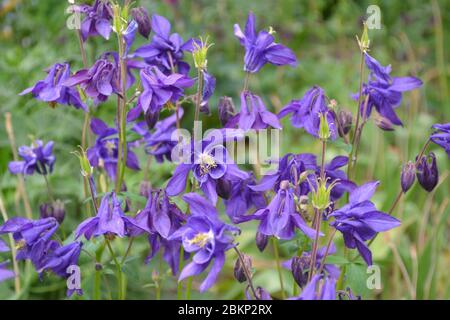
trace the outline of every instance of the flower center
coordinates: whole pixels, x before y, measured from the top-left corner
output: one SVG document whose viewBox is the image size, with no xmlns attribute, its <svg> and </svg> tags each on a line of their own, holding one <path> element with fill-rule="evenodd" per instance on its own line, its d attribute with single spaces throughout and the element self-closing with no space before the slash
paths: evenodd
<svg viewBox="0 0 450 320">
<path fill-rule="evenodd" d="M 213 238 L 213 235 L 211 230 L 207 233 L 199 233 L 193 238 L 189 240 L 189 243 L 192 245 L 196 245 L 202 248 L 208 244 Z"/>
<path fill-rule="evenodd" d="M 114 157 L 114 153 L 116 146 L 115 142 L 111 141 L 107 141 L 105 144 L 105 147 L 107 150 L 108 155 L 112 157 L 113 155 Z"/>
<path fill-rule="evenodd" d="M 202 153 L 199 157 L 201 173 L 203 175 L 208 174 L 211 170 L 217 167 L 217 164 L 215 160 L 212 156 L 208 154 Z"/>
</svg>

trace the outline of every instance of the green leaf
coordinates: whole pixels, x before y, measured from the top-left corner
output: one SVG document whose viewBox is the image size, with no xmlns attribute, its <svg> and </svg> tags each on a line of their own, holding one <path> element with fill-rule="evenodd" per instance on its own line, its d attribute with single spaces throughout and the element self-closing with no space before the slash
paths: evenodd
<svg viewBox="0 0 450 320">
<path fill-rule="evenodd" d="M 356 295 L 361 295 L 363 298 L 368 296 L 370 294 L 370 290 L 367 286 L 367 276 L 368 278 L 367 269 L 367 265 L 351 263 L 351 264 L 347 265 L 346 277 L 347 275 L 346 285 L 349 286 Z"/>
<path fill-rule="evenodd" d="M 332 255 L 330 256 L 329 254 L 326 259 L 326 264 L 344 265 L 352 263 L 348 260 L 348 259 L 342 256 Z"/>
</svg>

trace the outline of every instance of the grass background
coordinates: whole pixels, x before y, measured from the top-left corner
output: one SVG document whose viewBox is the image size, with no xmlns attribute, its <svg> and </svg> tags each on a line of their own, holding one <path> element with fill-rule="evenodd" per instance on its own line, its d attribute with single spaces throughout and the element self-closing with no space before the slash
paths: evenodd
<svg viewBox="0 0 450 320">
<path fill-rule="evenodd" d="M 398 111 L 405 126 L 392 132 L 383 132 L 371 122 L 366 125 L 362 140 L 356 182 L 380 179 L 381 185 L 374 199 L 380 209 L 387 211 L 399 190 L 399 177 L 402 163 L 414 158 L 427 138 L 433 123 L 450 121 L 448 81 L 449 69 L 450 1 L 422 1 L 418 0 L 390 1 L 285 0 L 273 1 L 204 0 L 200 1 L 138 1 L 152 13 L 164 14 L 172 23 L 172 32 L 176 31 L 185 39 L 200 35 L 208 35 L 214 44 L 209 53 L 209 71 L 217 77 L 217 88 L 211 103 L 213 116 L 204 120 L 210 128 L 218 125 L 216 105 L 220 95 L 232 96 L 236 102 L 243 83 L 243 51 L 233 34 L 233 23 L 244 25 L 249 9 L 256 14 L 258 28 L 272 26 L 277 32 L 276 37 L 295 51 L 300 63 L 297 68 L 267 66 L 251 79 L 250 88 L 262 97 L 272 110 L 278 110 L 292 99 L 299 99 L 308 88 L 316 84 L 324 88 L 328 96 L 337 100 L 339 105 L 355 111 L 355 104 L 349 96 L 358 90 L 359 72 L 359 56 L 355 35 L 361 33 L 361 20 L 370 4 L 377 4 L 381 9 L 382 29 L 370 31 L 371 54 L 383 64 L 392 64 L 394 76 L 416 75 L 424 81 L 423 88 L 406 94 Z M 11 113 L 17 145 L 29 144 L 31 136 L 54 141 L 57 160 L 51 183 L 58 198 L 66 200 L 67 212 L 60 233 L 69 234 L 86 215 L 77 159 L 71 153 L 80 143 L 83 114 L 75 109 L 60 106 L 54 109 L 27 96 L 19 98 L 18 93 L 44 77 L 43 70 L 56 62 L 69 61 L 74 72 L 82 66 L 75 32 L 66 28 L 66 0 L 1 0 L 0 5 L 0 190 L 9 216 L 25 214 L 16 194 L 17 178 L 7 172 L 7 164 L 13 157 L 4 124 L 6 111 Z M 403 222 L 401 227 L 378 238 L 373 247 L 375 261 L 382 269 L 382 290 L 368 290 L 365 285 L 366 269 L 360 264 L 350 264 L 348 284 L 366 299 L 450 298 L 449 218 L 448 197 L 450 186 L 448 177 L 450 163 L 444 151 L 432 145 L 432 150 L 437 154 L 440 173 L 440 187 L 428 195 L 417 184 L 401 201 L 395 213 Z M 143 237 L 133 246 L 132 257 L 125 265 L 128 285 L 127 298 L 151 299 L 155 297 L 154 270 L 158 270 L 158 258 L 148 266 L 143 263 L 149 247 Z M 14 296 L 12 280 L 0 284 L 0 298 L 60 299 L 65 297 L 65 281 L 47 274 L 41 282 L 27 264 L 21 264 L 23 290 L 20 296 Z M 243 251 L 253 256 L 255 272 L 254 282 L 279 296 L 279 285 L 271 247 L 261 254 L 257 250 L 254 241 L 255 224 L 250 223 L 239 238 Z M 227 261 L 216 285 L 205 295 L 193 293 L 194 298 L 242 299 L 244 286 L 233 279 L 234 252 L 229 252 Z M 320 152 L 319 144 L 302 131 L 292 129 L 286 119 L 282 136 L 282 152 Z M 47 199 L 42 177 L 27 177 L 26 186 L 36 218 L 40 204 Z M 92 258 L 82 253 L 81 261 L 84 295 L 82 299 L 91 298 L 94 269 Z M 105 254 L 103 273 L 103 298 L 115 297 L 114 267 Z M 97 38 L 88 40 L 87 49 L 90 63 L 103 51 L 115 50 L 116 42 Z M 160 188 L 170 176 L 173 164 L 153 165 L 149 168 L 152 184 Z M 176 283 L 163 266 L 162 270 L 163 298 L 176 298 Z M 116 105 L 112 100 L 96 109 L 95 114 L 112 123 Z M 130 192 L 137 193 L 142 174 L 129 171 L 126 176 Z M 286 259 L 292 256 L 292 243 L 284 243 L 281 252 Z M 114 244 L 122 254 L 127 244 L 126 240 L 117 239 Z M 188 127 L 194 116 L 188 109 L 182 123 Z M 345 152 L 337 146 L 330 148 L 328 158 Z M 290 291 L 293 282 L 287 271 L 284 277 Z M 138 36 L 134 48 L 147 42 Z M 85 244 L 85 249 L 93 251 L 97 243 Z M 342 242 L 338 239 L 339 255 L 342 255 Z M 0 261 L 8 259 L 8 254 L 1 254 Z M 141 165 L 146 161 L 141 151 Z M 194 281 L 194 289 L 199 281 L 198 276 Z"/>
</svg>

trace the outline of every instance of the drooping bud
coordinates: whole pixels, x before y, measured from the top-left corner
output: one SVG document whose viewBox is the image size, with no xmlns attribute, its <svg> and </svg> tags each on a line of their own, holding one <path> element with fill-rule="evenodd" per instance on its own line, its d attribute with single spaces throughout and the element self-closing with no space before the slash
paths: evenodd
<svg viewBox="0 0 450 320">
<path fill-rule="evenodd" d="M 340 130 L 339 133 L 340 136 L 348 134 L 352 126 L 353 116 L 351 112 L 347 110 L 340 110 L 338 114 L 338 118 L 339 124 L 342 130 L 342 133 Z"/>
<path fill-rule="evenodd" d="M 297 284 L 302 288 L 307 284 L 308 278 L 309 259 L 303 258 L 305 257 L 299 257 L 297 256 L 292 259 L 291 264 L 291 269 L 293 277 Z"/>
<path fill-rule="evenodd" d="M 259 232 L 257 232 L 256 235 L 256 244 L 261 253 L 262 252 L 263 252 L 266 247 L 268 243 L 268 236 L 263 234 Z"/>
<path fill-rule="evenodd" d="M 431 192 L 436 186 L 439 180 L 438 167 L 437 168 L 436 158 L 433 152 L 430 152 L 428 156 L 422 156 L 418 162 L 416 170 L 417 170 L 417 178 L 420 184 L 426 191 Z"/>
<path fill-rule="evenodd" d="M 43 218 L 47 218 L 51 217 L 55 218 L 58 222 L 60 224 L 62 223 L 65 217 L 65 207 L 63 202 L 59 200 L 57 200 L 52 203 L 47 203 L 41 204 L 39 208 L 40 212 L 40 217 Z"/>
<path fill-rule="evenodd" d="M 330 138 L 331 134 L 328 122 L 326 113 L 321 113 L 319 114 L 320 122 L 318 135 L 320 139 L 324 141 Z"/>
<path fill-rule="evenodd" d="M 374 121 L 377 126 L 381 129 L 385 131 L 394 131 L 394 124 L 387 118 L 386 118 L 379 115 L 374 117 Z"/>
<path fill-rule="evenodd" d="M 414 162 L 408 161 L 409 162 L 405 164 L 402 169 L 401 176 L 401 186 L 404 193 L 405 193 L 410 189 L 413 184 L 415 180 L 416 171 Z"/>
<path fill-rule="evenodd" d="M 222 198 L 225 199 L 229 199 L 231 191 L 231 188 L 232 186 L 230 181 L 226 179 L 220 178 L 222 179 L 217 180 L 216 189 L 217 194 Z"/>
<path fill-rule="evenodd" d="M 223 126 L 225 126 L 228 122 L 235 114 L 235 108 L 231 97 L 224 96 L 219 99 L 218 109 L 219 113 L 219 118 L 222 125 Z"/>
<path fill-rule="evenodd" d="M 144 37 L 148 39 L 149 36 L 151 31 L 151 22 L 147 11 L 144 7 L 140 6 L 132 9 L 131 14 L 136 22 L 138 23 L 138 32 Z"/>
<path fill-rule="evenodd" d="M 247 279 L 245 268 L 249 273 L 251 273 L 252 267 L 252 261 L 249 255 L 241 254 L 242 256 L 243 264 L 240 258 L 238 258 L 235 264 L 234 271 L 234 275 L 237 280 L 241 283 L 242 283 L 248 280 Z"/>
</svg>

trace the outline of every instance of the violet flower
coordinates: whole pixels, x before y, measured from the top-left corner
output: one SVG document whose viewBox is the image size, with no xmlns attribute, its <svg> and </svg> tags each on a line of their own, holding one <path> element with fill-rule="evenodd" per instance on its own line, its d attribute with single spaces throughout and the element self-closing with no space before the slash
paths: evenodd
<svg viewBox="0 0 450 320">
<path fill-rule="evenodd" d="M 418 180 L 420 184 L 427 192 L 431 192 L 437 185 L 439 181 L 439 173 L 436 160 L 435 153 L 431 152 L 427 155 L 422 156 L 420 160 L 418 161 L 416 169 L 416 175 Z"/>
<path fill-rule="evenodd" d="M 4 263 L 0 263 L 0 282 L 2 282 L 11 278 L 15 277 L 15 273 L 13 271 L 6 269 L 6 266 L 9 264 L 6 262 L 2 262 Z"/>
<path fill-rule="evenodd" d="M 102 235 L 123 237 L 129 234 L 127 229 L 130 223 L 127 217 L 125 216 L 121 207 L 121 203 L 114 192 L 106 194 L 102 199 L 96 216 L 84 220 L 77 228 L 75 232 L 76 240 L 83 234 L 88 241 L 92 237 L 96 237 Z"/>
<path fill-rule="evenodd" d="M 312 239 L 315 237 L 316 231 L 309 227 L 296 209 L 294 190 L 289 186 L 289 182 L 285 180 L 281 182 L 280 188 L 268 206 L 265 208 L 257 210 L 253 215 L 242 216 L 239 222 L 249 221 L 254 219 L 260 221 L 258 232 L 267 236 L 273 236 L 279 239 L 289 240 L 294 237 L 296 228 L 300 229 L 306 236 Z"/>
<path fill-rule="evenodd" d="M 245 48 L 244 67 L 245 72 L 254 73 L 259 71 L 267 62 L 277 66 L 287 65 L 296 66 L 297 62 L 294 52 L 290 49 L 280 44 L 276 43 L 271 30 L 267 31 L 263 30 L 256 34 L 255 16 L 251 11 L 248 16 L 244 32 L 243 32 L 238 24 L 234 24 L 234 34 L 239 40 L 241 45 Z"/>
<path fill-rule="evenodd" d="M 72 265 L 77 265 L 78 263 L 79 256 L 81 252 L 82 243 L 76 241 L 67 245 L 59 247 L 50 254 L 48 256 L 45 263 L 42 267 L 38 272 L 40 273 L 46 270 L 50 270 L 59 276 L 64 278 L 68 277 L 67 268 Z"/>
<path fill-rule="evenodd" d="M 216 204 L 218 197 L 216 189 L 218 180 L 223 179 L 234 181 L 247 178 L 249 174 L 240 170 L 228 155 L 226 148 L 222 145 L 228 137 L 221 133 L 226 131 L 215 130 L 202 141 L 192 141 L 186 146 L 182 147 L 185 153 L 181 163 L 176 168 L 172 177 L 167 184 L 166 191 L 169 196 L 175 196 L 183 192 L 186 187 L 186 180 L 190 171 L 192 171 L 194 177 L 199 183 L 200 188 L 208 199 L 214 204 Z M 216 133 L 222 139 L 216 139 Z M 236 138 L 232 134 L 231 138 Z"/>
<path fill-rule="evenodd" d="M 111 5 L 109 1 L 101 0 L 96 0 L 92 6 L 86 5 L 82 5 L 72 6 L 75 12 L 81 13 L 85 15 L 85 17 L 81 23 L 81 33 L 83 41 L 86 41 L 88 37 L 91 37 L 99 35 L 108 40 L 110 36 L 112 29 L 110 22 L 113 17 L 113 11 Z"/>
<path fill-rule="evenodd" d="M 176 205 L 170 202 L 165 192 L 160 190 L 153 190 L 150 194 L 145 208 L 134 217 L 128 219 L 130 224 L 130 235 L 135 236 L 145 232 L 149 234 L 148 238 L 151 248 L 150 255 L 146 258 L 146 262 L 151 261 L 158 252 L 163 249 L 163 259 L 170 265 L 173 275 L 177 274 L 179 270 L 181 241 L 177 240 L 169 240 L 169 238 L 174 232 L 180 228 L 187 218 Z M 186 260 L 189 255 L 185 255 Z"/>
<path fill-rule="evenodd" d="M 8 164 L 8 168 L 11 173 L 14 174 L 33 175 L 35 171 L 39 174 L 43 175 L 47 175 L 53 171 L 53 166 L 56 159 L 53 153 L 53 148 L 54 142 L 50 141 L 44 146 L 42 140 L 35 140 L 31 146 L 21 146 L 18 150 L 18 155 L 24 160 L 18 161 L 12 161 Z"/>
<path fill-rule="evenodd" d="M 166 159 L 172 162 L 171 155 L 172 151 L 179 141 L 172 136 L 176 133 L 176 124 L 177 120 L 182 118 L 184 111 L 181 107 L 178 110 L 178 115 L 174 114 L 163 120 L 158 121 L 154 127 L 153 131 L 149 133 L 147 124 L 144 122 L 134 125 L 134 129 L 138 134 L 142 135 L 145 143 L 145 149 L 146 153 L 152 155 L 156 158 L 157 162 L 162 163 Z"/>
<path fill-rule="evenodd" d="M 357 248 L 367 265 L 372 265 L 372 255 L 370 250 L 365 241 L 372 239 L 378 232 L 386 231 L 399 226 L 401 222 L 395 218 L 385 213 L 378 211 L 370 200 L 376 189 L 379 183 L 379 181 L 369 182 L 356 188 L 350 192 L 349 203 L 328 215 L 336 219 L 330 224 L 343 234 L 345 246 L 352 249 Z"/>
<path fill-rule="evenodd" d="M 181 74 L 172 74 L 168 76 L 164 75 L 157 67 L 148 67 L 141 70 L 140 75 L 143 91 L 138 99 L 136 107 L 130 110 L 127 117 L 128 121 L 136 119 L 143 111 L 146 115 L 149 112 L 156 115 L 160 112 L 162 108 L 166 103 L 171 102 L 175 103 L 184 93 L 184 89 L 193 85 L 194 80 L 187 77 Z"/>
<path fill-rule="evenodd" d="M 433 125 L 433 127 L 436 131 L 430 136 L 431 141 L 440 146 L 445 150 L 449 158 L 450 158 L 450 123 L 445 123 L 447 124 L 437 124 Z"/>
<path fill-rule="evenodd" d="M 225 252 L 233 247 L 233 237 L 229 234 L 239 232 L 238 228 L 223 223 L 220 219 L 216 208 L 210 202 L 199 195 L 194 193 L 183 194 L 183 199 L 190 207 L 191 213 L 188 217 L 186 224 L 172 234 L 169 239 L 175 240 L 181 239 L 185 252 L 193 254 L 192 262 L 185 266 L 181 272 L 179 279 L 181 281 L 186 278 L 197 275 L 204 271 L 212 262 L 211 268 L 207 276 L 200 286 L 200 291 L 203 292 L 210 288 L 216 280 L 225 262 Z"/>
<path fill-rule="evenodd" d="M 138 25 L 138 30 L 140 34 L 144 37 L 148 39 L 149 36 L 151 31 L 151 22 L 147 11 L 144 6 L 140 6 L 135 8 L 131 9 L 131 14 Z"/>
<path fill-rule="evenodd" d="M 272 127 L 276 129 L 280 129 L 282 128 L 277 116 L 267 110 L 261 98 L 254 94 L 249 91 L 243 91 L 241 94 L 241 108 L 240 113 L 233 117 L 229 120 L 226 126 L 228 128 L 232 128 L 236 126 L 241 129 L 245 131 L 252 129 L 265 129 L 269 127 Z"/>
<path fill-rule="evenodd" d="M 78 85 L 83 89 L 87 96 L 91 97 L 94 101 L 95 104 L 106 101 L 108 97 L 114 93 L 121 93 L 120 84 L 119 70 L 116 63 L 109 61 L 105 56 L 95 62 L 89 69 L 83 69 L 77 72 L 69 78 L 64 81 L 63 85 L 71 87 Z"/>
<path fill-rule="evenodd" d="M 420 79 L 413 77 L 390 77 L 391 65 L 385 67 L 367 53 L 365 55 L 365 62 L 367 67 L 370 71 L 368 82 L 364 84 L 362 93 L 365 97 L 370 94 L 366 110 L 364 112 L 364 99 L 362 99 L 361 110 L 361 114 L 365 115 L 367 119 L 370 116 L 373 108 L 383 117 L 388 119 L 393 125 L 402 125 L 401 121 L 394 110 L 400 105 L 402 98 L 402 92 L 413 90 L 422 86 L 422 82 Z M 355 94 L 353 98 L 358 99 L 358 94 Z"/>
<path fill-rule="evenodd" d="M 1 239 L 0 240 L 0 252 L 8 252 L 10 249 L 6 243 Z"/>
<path fill-rule="evenodd" d="M 150 44 L 142 46 L 135 51 L 130 57 L 140 57 L 144 59 L 147 64 L 158 67 L 163 73 L 167 74 L 171 73 L 173 68 L 176 68 L 178 73 L 186 75 L 188 74 L 190 68 L 188 63 L 181 60 L 184 58 L 184 51 L 188 51 L 192 50 L 192 40 L 183 43 L 183 40 L 180 35 L 176 33 L 170 34 L 171 26 L 169 21 L 163 17 L 155 14 L 152 16 L 151 27 L 155 35 L 154 35 Z"/>
<path fill-rule="evenodd" d="M 109 177 L 115 182 L 118 158 L 118 145 L 119 143 L 117 135 L 118 131 L 117 129 L 108 127 L 101 119 L 93 118 L 91 121 L 90 127 L 93 133 L 97 135 L 95 145 L 87 150 L 87 156 L 91 165 L 94 167 L 103 167 L 106 171 Z M 136 155 L 131 149 L 131 143 L 127 143 L 128 153 L 127 151 L 126 166 L 129 168 L 135 170 L 140 170 L 138 159 Z"/>
<path fill-rule="evenodd" d="M 318 138 L 320 123 L 320 114 L 326 114 L 326 118 L 328 123 L 332 140 L 336 139 L 338 132 L 335 119 L 334 112 L 327 106 L 325 94 L 323 89 L 317 86 L 314 86 L 308 90 L 300 100 L 293 100 L 279 112 L 278 117 L 282 118 L 291 113 L 291 124 L 297 128 L 303 128 L 306 132 L 315 137 Z"/>
<path fill-rule="evenodd" d="M 204 113 L 209 115 L 210 114 L 209 101 L 215 90 L 216 84 L 216 78 L 203 69 L 202 71 L 204 83 L 202 93 L 202 99 L 200 105 L 200 111 Z"/>
<path fill-rule="evenodd" d="M 71 76 L 69 63 L 55 63 L 47 72 L 48 74 L 46 78 L 37 82 L 34 86 L 26 89 L 18 95 L 24 95 L 30 93 L 38 100 L 50 103 L 53 107 L 55 104 L 68 105 L 72 106 L 78 109 L 88 110 L 87 106 L 83 102 L 77 90 L 62 84 Z"/>
<path fill-rule="evenodd" d="M 320 275 L 314 275 L 311 280 L 308 284 L 304 289 L 299 297 L 291 298 L 294 300 L 335 300 L 337 295 L 336 290 L 336 279 L 328 277 L 324 277 Z"/>
</svg>

